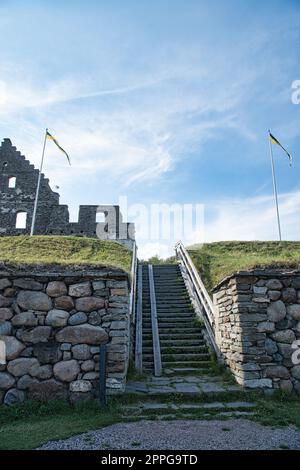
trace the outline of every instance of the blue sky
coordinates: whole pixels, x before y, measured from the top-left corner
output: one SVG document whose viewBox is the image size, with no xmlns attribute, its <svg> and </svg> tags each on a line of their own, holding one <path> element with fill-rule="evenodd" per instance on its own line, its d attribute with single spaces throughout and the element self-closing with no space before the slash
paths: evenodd
<svg viewBox="0 0 300 470">
<path fill-rule="evenodd" d="M 205 203 L 205 233 L 196 230 L 185 238 L 186 243 L 227 239 L 277 239 L 276 223 L 272 193 L 272 185 L 266 133 L 269 128 L 294 157 L 294 167 L 290 168 L 284 154 L 274 148 L 278 180 L 283 239 L 300 239 L 300 181 L 300 106 L 292 103 L 292 82 L 300 78 L 300 2 L 296 0 L 235 1 L 199 0 L 108 1 L 74 0 L 28 1 L 0 0 L 0 138 L 9 137 L 22 153 L 35 164 L 39 164 L 44 128 L 48 127 L 71 156 L 71 168 L 53 146 L 48 145 L 44 170 L 53 185 L 60 186 L 61 202 L 69 204 L 72 219 L 76 219 L 78 204 L 118 203 L 119 196 L 128 196 L 128 204 L 175 203 Z M 142 256 L 170 253 L 173 241 L 138 239 Z"/>
</svg>

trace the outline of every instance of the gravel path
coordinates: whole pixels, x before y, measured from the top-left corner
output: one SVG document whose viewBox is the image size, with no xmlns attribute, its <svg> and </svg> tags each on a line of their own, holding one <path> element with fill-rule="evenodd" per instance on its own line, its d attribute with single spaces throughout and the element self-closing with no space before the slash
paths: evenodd
<svg viewBox="0 0 300 470">
<path fill-rule="evenodd" d="M 133 449 L 174 450 L 219 450 L 223 449 L 244 450 L 282 449 L 286 448 L 300 450 L 300 430 L 293 426 L 286 428 L 271 428 L 243 419 L 233 419 L 224 421 L 217 420 L 209 421 L 196 420 L 157 421 L 143 421 L 131 423 L 120 423 L 72 437 L 66 440 L 56 441 L 51 441 L 43 445 L 40 449 L 45 450 L 114 450 L 118 449 L 125 450 Z"/>
</svg>

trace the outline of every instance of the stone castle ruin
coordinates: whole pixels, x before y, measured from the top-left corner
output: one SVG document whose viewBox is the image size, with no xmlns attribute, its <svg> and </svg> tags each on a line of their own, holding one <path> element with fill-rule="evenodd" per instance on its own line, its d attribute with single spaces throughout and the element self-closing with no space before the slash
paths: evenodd
<svg viewBox="0 0 300 470">
<path fill-rule="evenodd" d="M 51 189 L 47 178 L 42 173 L 34 235 L 65 235 L 84 236 L 108 240 L 115 240 L 132 248 L 134 241 L 134 224 L 123 222 L 119 206 L 109 205 L 80 205 L 78 222 L 70 222 L 68 206 L 59 203 L 59 194 Z M 39 171 L 13 146 L 10 139 L 5 138 L 0 147 L 0 235 L 4 236 L 14 235 L 29 234 L 31 225 L 38 178 Z M 97 222 L 98 213 L 104 214 L 104 221 Z"/>
</svg>

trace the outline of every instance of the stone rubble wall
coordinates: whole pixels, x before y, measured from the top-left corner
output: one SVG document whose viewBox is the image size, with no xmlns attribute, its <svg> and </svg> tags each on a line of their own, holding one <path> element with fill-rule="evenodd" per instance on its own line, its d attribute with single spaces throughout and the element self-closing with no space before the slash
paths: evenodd
<svg viewBox="0 0 300 470">
<path fill-rule="evenodd" d="M 107 342 L 107 392 L 112 393 L 124 391 L 129 355 L 129 341 L 130 321 L 128 308 L 129 302 L 129 282 L 127 273 L 118 270 L 76 271 L 64 272 L 64 275 L 54 272 L 28 272 L 4 269 L 0 271 L 0 344 L 5 343 L 6 363 L 0 365 L 0 403 L 9 404 L 26 399 L 47 400 L 51 398 L 68 398 L 72 402 L 88 398 L 96 397 L 99 391 L 99 345 Z"/>
<path fill-rule="evenodd" d="M 282 272 L 271 270 L 256 270 L 249 272 L 241 272 L 226 279 L 215 288 L 214 298 L 215 310 L 215 331 L 217 343 L 224 357 L 224 361 L 228 364 L 238 383 L 248 388 L 280 389 L 288 393 L 295 391 L 300 394 L 300 272 Z"/>
</svg>

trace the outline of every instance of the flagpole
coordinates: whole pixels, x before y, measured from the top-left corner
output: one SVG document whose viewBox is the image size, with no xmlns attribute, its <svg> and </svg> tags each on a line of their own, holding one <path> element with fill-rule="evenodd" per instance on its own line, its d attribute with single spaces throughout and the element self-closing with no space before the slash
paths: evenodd
<svg viewBox="0 0 300 470">
<path fill-rule="evenodd" d="M 280 243 L 282 241 L 281 230 L 280 218 L 279 211 L 278 200 L 277 187 L 275 169 L 273 154 L 272 146 L 270 136 L 270 130 L 269 133 L 269 146 L 271 163 L 272 171 L 273 186 L 275 202 L 277 218 L 278 229 L 279 239 Z"/>
<path fill-rule="evenodd" d="M 45 134 L 43 148 L 41 161 L 39 173 L 35 199 L 34 206 L 32 221 L 30 235 L 31 237 L 34 233 L 35 223 L 37 208 L 39 194 L 40 188 L 41 177 L 43 166 L 45 150 L 46 145 L 47 133 L 48 129 L 46 129 Z"/>
</svg>

